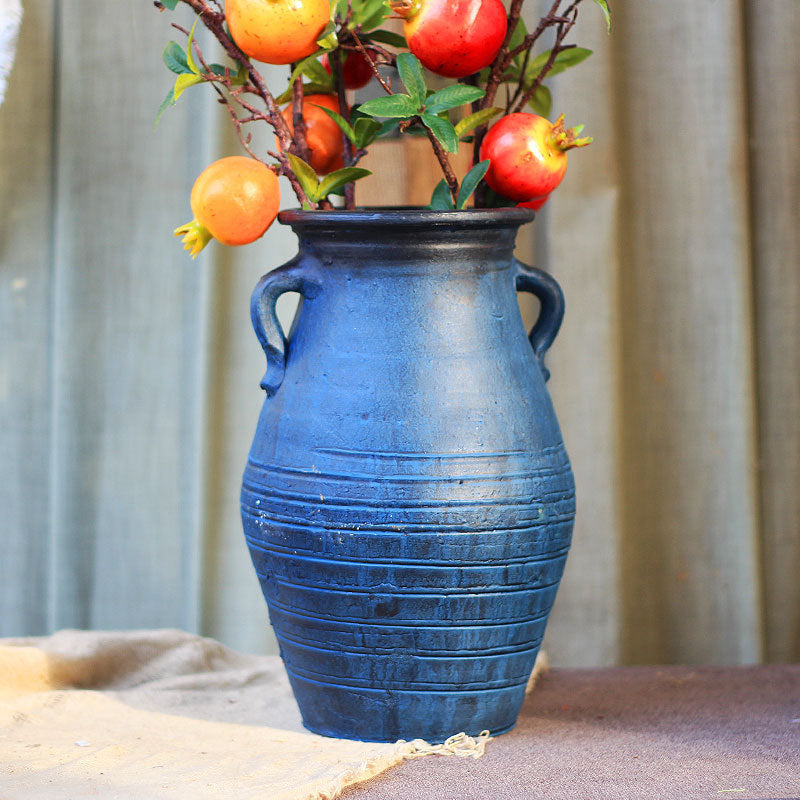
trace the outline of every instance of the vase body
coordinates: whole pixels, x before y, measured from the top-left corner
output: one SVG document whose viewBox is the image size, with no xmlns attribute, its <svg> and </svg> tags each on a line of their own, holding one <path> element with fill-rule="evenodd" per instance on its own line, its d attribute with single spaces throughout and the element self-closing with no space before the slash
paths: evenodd
<svg viewBox="0 0 800 800">
<path fill-rule="evenodd" d="M 575 511 L 573 476 L 549 396 L 541 358 L 560 324 L 559 292 L 553 280 L 511 259 L 517 227 L 533 215 L 523 209 L 479 212 L 369 211 L 349 212 L 284 212 L 280 218 L 299 234 L 299 257 L 263 278 L 253 297 L 253 321 L 268 358 L 267 394 L 244 475 L 241 499 L 244 530 L 282 655 L 306 727 L 320 734 L 370 741 L 422 738 L 438 742 L 454 733 L 503 732 L 514 725 L 564 567 Z M 303 294 L 292 328 L 285 342 L 274 313 L 274 300 L 285 290 Z M 542 315 L 529 340 L 517 306 L 517 288 L 531 290 L 542 299 Z"/>
</svg>

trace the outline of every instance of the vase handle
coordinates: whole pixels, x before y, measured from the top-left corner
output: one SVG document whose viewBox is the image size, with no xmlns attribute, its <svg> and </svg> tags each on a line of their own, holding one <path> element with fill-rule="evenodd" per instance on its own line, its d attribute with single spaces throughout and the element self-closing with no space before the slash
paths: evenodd
<svg viewBox="0 0 800 800">
<path fill-rule="evenodd" d="M 321 284 L 311 274 L 313 262 L 305 256 L 299 254 L 294 259 L 264 275 L 257 284 L 251 296 L 250 310 L 252 323 L 257 337 L 266 355 L 267 367 L 265 374 L 260 383 L 268 397 L 273 397 L 284 379 L 287 341 L 277 316 L 276 303 L 279 296 L 287 292 L 299 292 L 306 299 L 312 299 L 317 293 Z"/>
<path fill-rule="evenodd" d="M 565 307 L 564 296 L 560 286 L 552 276 L 542 270 L 526 265 L 513 257 L 514 275 L 516 290 L 532 293 L 540 300 L 540 315 L 529 334 L 529 340 L 540 365 L 546 382 L 551 374 L 544 363 L 544 357 L 557 335 L 563 319 Z"/>
</svg>

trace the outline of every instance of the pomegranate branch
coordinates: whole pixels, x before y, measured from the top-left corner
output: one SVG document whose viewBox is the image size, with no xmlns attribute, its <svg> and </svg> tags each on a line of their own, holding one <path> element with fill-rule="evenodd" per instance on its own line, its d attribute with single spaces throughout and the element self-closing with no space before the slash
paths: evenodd
<svg viewBox="0 0 800 800">
<path fill-rule="evenodd" d="M 274 130 L 281 146 L 277 158 L 281 166 L 281 173 L 287 177 L 300 203 L 314 207 L 290 166 L 286 154 L 292 150 L 292 135 L 286 122 L 281 115 L 278 105 L 262 77 L 252 64 L 250 60 L 238 47 L 227 34 L 225 27 L 225 15 L 220 11 L 216 11 L 204 0 L 181 0 L 192 8 L 204 25 L 217 40 L 231 59 L 241 64 L 247 72 L 250 83 L 266 105 L 267 120 Z"/>
</svg>

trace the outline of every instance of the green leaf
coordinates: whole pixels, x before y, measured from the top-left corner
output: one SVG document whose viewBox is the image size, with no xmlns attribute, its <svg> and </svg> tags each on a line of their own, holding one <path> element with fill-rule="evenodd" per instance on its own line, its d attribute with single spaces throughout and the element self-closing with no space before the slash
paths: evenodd
<svg viewBox="0 0 800 800">
<path fill-rule="evenodd" d="M 552 108 L 552 96 L 550 90 L 545 85 L 540 84 L 537 88 L 528 102 L 529 107 L 540 116 L 548 118 Z"/>
<path fill-rule="evenodd" d="M 201 76 L 191 73 L 186 73 L 177 76 L 174 86 L 174 101 L 176 102 L 185 90 L 191 86 L 201 82 L 204 80 Z"/>
<path fill-rule="evenodd" d="M 518 205 L 518 201 L 507 198 L 494 192 L 491 188 L 487 187 L 485 195 L 486 208 L 516 207 Z"/>
<path fill-rule="evenodd" d="M 361 40 L 368 42 L 372 41 L 388 45 L 393 47 L 407 49 L 407 43 L 405 39 L 402 35 L 389 31 L 379 30 L 371 32 Z"/>
<path fill-rule="evenodd" d="M 453 84 L 431 95 L 425 102 L 425 110 L 431 113 L 438 113 L 443 110 L 454 108 L 465 104 L 470 103 L 483 97 L 485 93 L 483 89 L 462 84 Z"/>
<path fill-rule="evenodd" d="M 193 24 L 189 34 L 185 54 L 187 63 L 189 68 L 194 74 L 199 75 L 199 71 L 192 56 L 192 46 L 194 35 L 194 33 L 199 17 L 198 17 Z"/>
<path fill-rule="evenodd" d="M 174 41 L 170 41 L 165 47 L 162 53 L 162 59 L 169 70 L 176 74 L 182 74 L 191 72 L 187 62 L 185 53 L 182 47 Z"/>
<path fill-rule="evenodd" d="M 504 109 L 499 107 L 491 107 L 473 113 L 459 121 L 455 126 L 456 133 L 460 137 L 470 132 L 476 128 L 488 122 L 499 114 L 503 113 Z"/>
<path fill-rule="evenodd" d="M 362 104 L 358 107 L 362 113 L 375 117 L 407 118 L 416 115 L 419 109 L 418 105 L 409 95 L 401 94 L 395 94 L 372 99 Z"/>
<path fill-rule="evenodd" d="M 390 11 L 382 0 L 376 0 L 373 2 L 369 2 L 365 4 L 363 12 L 358 17 L 357 24 L 360 24 L 362 31 L 369 32 L 381 24 L 389 15 Z"/>
<path fill-rule="evenodd" d="M 594 0 L 601 8 L 605 17 L 607 26 L 609 33 L 611 29 L 611 19 L 610 10 L 608 5 L 607 0 Z"/>
<path fill-rule="evenodd" d="M 593 51 L 585 48 L 575 47 L 563 50 L 558 53 L 551 68 L 547 73 L 547 77 L 561 73 L 567 69 L 580 63 L 589 57 Z M 546 64 L 550 56 L 551 50 L 542 53 L 530 62 L 525 72 L 524 85 L 528 86 L 532 84 Z"/>
<path fill-rule="evenodd" d="M 429 133 L 425 126 L 416 126 L 414 127 L 410 127 L 403 131 L 403 136 L 406 136 L 420 138 L 428 138 Z"/>
<path fill-rule="evenodd" d="M 153 128 L 156 128 L 165 110 L 171 105 L 175 105 L 174 89 L 171 87 L 161 104 L 157 112 L 154 122 Z"/>
<path fill-rule="evenodd" d="M 443 145 L 448 152 L 452 153 L 456 153 L 458 149 L 458 136 L 452 124 L 435 115 L 423 112 L 420 116 L 423 123 L 433 134 L 438 141 Z"/>
<path fill-rule="evenodd" d="M 427 92 L 427 89 L 421 65 L 418 59 L 412 53 L 402 53 L 397 55 L 397 70 L 404 85 L 410 96 L 416 102 L 416 109 L 420 108 L 425 100 Z"/>
<path fill-rule="evenodd" d="M 446 210 L 454 210 L 454 205 L 450 191 L 446 181 L 443 178 L 437 185 L 434 190 L 432 196 L 428 209 L 441 211 Z"/>
<path fill-rule="evenodd" d="M 390 14 L 390 10 L 383 0 L 352 0 L 351 5 L 353 12 L 349 25 L 352 28 L 359 26 L 362 32 L 366 32 L 370 31 L 382 23 L 384 19 Z"/>
<path fill-rule="evenodd" d="M 397 128 L 399 124 L 399 120 L 395 119 L 390 119 L 385 121 L 381 124 L 381 128 L 376 135 L 375 138 L 381 138 L 386 136 L 391 133 Z"/>
<path fill-rule="evenodd" d="M 247 82 L 248 76 L 247 68 L 235 61 L 236 65 L 236 71 L 229 67 L 214 63 L 209 65 L 209 69 L 215 74 L 221 77 L 225 77 L 227 75 L 232 85 L 242 85 Z"/>
<path fill-rule="evenodd" d="M 166 8 L 171 11 L 175 9 L 179 0 L 161 0 L 162 5 Z"/>
<path fill-rule="evenodd" d="M 527 34 L 527 29 L 523 20 L 520 18 L 513 32 L 508 45 L 508 50 L 510 51 L 522 44 L 524 39 Z M 524 52 L 515 56 L 515 61 L 521 64 L 524 57 Z"/>
<path fill-rule="evenodd" d="M 372 174 L 369 170 L 356 167 L 346 167 L 331 173 L 324 178 L 318 187 L 316 200 L 321 199 L 337 189 L 349 183 Z"/>
<path fill-rule="evenodd" d="M 456 205 L 456 209 L 463 209 L 471 196 L 486 173 L 490 165 L 490 160 L 486 159 L 473 166 L 465 176 L 463 180 L 457 196 Z"/>
<path fill-rule="evenodd" d="M 318 59 L 318 52 L 302 60 L 296 65 L 290 76 L 289 82 L 291 86 L 300 75 L 304 75 L 309 78 L 311 82 L 321 85 L 329 85 L 332 91 L 335 83 L 332 74 L 327 71 Z"/>
<path fill-rule="evenodd" d="M 311 201 L 316 201 L 319 181 L 315 172 L 311 166 L 294 154 L 287 153 L 287 157 L 294 172 L 303 189 Z"/>
<path fill-rule="evenodd" d="M 339 127 L 353 144 L 356 144 L 356 138 L 354 129 L 339 113 L 320 105 L 314 104 L 310 104 L 326 113 Z"/>
<path fill-rule="evenodd" d="M 367 147 L 375 138 L 380 133 L 383 126 L 376 120 L 369 118 L 360 118 L 355 121 L 353 127 L 355 138 L 354 145 L 360 149 Z"/>
<path fill-rule="evenodd" d="M 330 20 L 321 33 L 320 37 L 316 42 L 322 50 L 332 50 L 338 46 L 338 40 L 335 23 Z"/>
<path fill-rule="evenodd" d="M 303 83 L 304 95 L 321 94 L 332 94 L 330 86 L 325 86 L 314 83 L 304 84 Z M 292 84 L 281 94 L 275 98 L 277 103 L 280 104 L 286 103 L 292 99 Z"/>
<path fill-rule="evenodd" d="M 348 6 L 348 0 L 337 0 L 333 5 L 333 17 L 336 18 L 337 17 L 343 20 L 347 14 Z"/>
</svg>

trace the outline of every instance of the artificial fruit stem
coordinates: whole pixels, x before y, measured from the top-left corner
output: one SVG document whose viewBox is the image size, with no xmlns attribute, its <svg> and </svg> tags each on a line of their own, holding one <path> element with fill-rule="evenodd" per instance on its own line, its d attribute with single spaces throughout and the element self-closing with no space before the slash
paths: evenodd
<svg viewBox="0 0 800 800">
<path fill-rule="evenodd" d="M 587 146 L 593 142 L 593 137 L 576 138 L 585 126 L 581 125 L 568 129 L 564 127 L 564 114 L 561 114 L 553 125 L 552 129 L 548 136 L 548 142 L 553 149 L 564 151 L 575 148 Z"/>
<path fill-rule="evenodd" d="M 174 230 L 174 236 L 183 236 L 182 242 L 185 250 L 190 252 L 192 259 L 195 259 L 213 237 L 209 230 L 195 219 L 191 220 L 193 221 L 180 226 Z"/>
<path fill-rule="evenodd" d="M 410 19 L 420 11 L 421 7 L 421 0 L 389 0 L 388 5 L 397 16 L 405 20 Z"/>
</svg>

